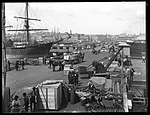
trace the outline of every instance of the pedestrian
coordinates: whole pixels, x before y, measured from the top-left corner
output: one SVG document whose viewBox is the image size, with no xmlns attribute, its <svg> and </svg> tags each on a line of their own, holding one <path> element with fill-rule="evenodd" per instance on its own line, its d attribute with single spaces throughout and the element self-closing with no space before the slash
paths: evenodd
<svg viewBox="0 0 150 115">
<path fill-rule="evenodd" d="M 66 61 L 62 61 L 62 72 L 64 70 L 65 62 Z"/>
<path fill-rule="evenodd" d="M 24 61 L 22 60 L 21 62 L 22 70 L 24 70 Z"/>
<path fill-rule="evenodd" d="M 135 70 L 132 68 L 130 70 L 130 77 L 131 82 L 132 84 L 133 80 Z"/>
<path fill-rule="evenodd" d="M 33 90 L 30 95 L 31 95 L 30 100 L 30 109 L 31 111 L 35 111 L 36 104 L 37 100 L 36 88 L 34 87 L 33 86 Z"/>
<path fill-rule="evenodd" d="M 51 70 L 52 62 L 53 64 L 51 57 L 49 60 L 49 67 Z"/>
<path fill-rule="evenodd" d="M 46 57 L 44 57 L 44 64 L 46 64 Z"/>
<path fill-rule="evenodd" d="M 55 71 L 55 63 L 57 62 L 53 61 L 52 63 L 53 71 Z"/>
<path fill-rule="evenodd" d="M 19 65 L 18 59 L 15 64 L 16 71 L 18 71 Z"/>
<path fill-rule="evenodd" d="M 20 102 L 19 97 L 17 94 L 14 98 L 13 102 L 12 100 L 12 106 L 11 104 L 12 110 L 12 112 L 15 113 L 15 112 L 19 113 L 20 109 L 20 104 L 21 106 Z"/>
<path fill-rule="evenodd" d="M 11 64 L 9 60 L 8 61 L 8 70 L 10 71 L 11 70 L 10 65 Z"/>
<path fill-rule="evenodd" d="M 28 112 L 29 104 L 29 99 L 26 93 L 24 92 L 23 94 L 24 100 L 25 112 Z"/>
<path fill-rule="evenodd" d="M 83 62 L 85 54 L 83 51 L 82 56 L 82 62 Z"/>
<path fill-rule="evenodd" d="M 132 66 L 133 65 L 131 61 L 131 56 L 128 56 L 128 61 L 130 66 Z"/>
<path fill-rule="evenodd" d="M 43 60 L 43 64 L 46 64 L 46 57 L 44 55 Z"/>
<path fill-rule="evenodd" d="M 59 71 L 63 70 L 62 69 L 62 62 L 60 60 L 58 63 L 59 67 Z"/>
<path fill-rule="evenodd" d="M 117 60 L 118 60 L 118 65 L 120 68 L 121 64 L 121 58 L 119 56 Z"/>
<path fill-rule="evenodd" d="M 73 72 L 69 71 L 68 76 L 68 84 L 73 84 L 73 78 L 72 73 Z"/>
<path fill-rule="evenodd" d="M 142 63 L 145 63 L 146 60 L 144 54 L 142 57 Z"/>
<path fill-rule="evenodd" d="M 78 77 L 79 77 L 74 68 L 74 71 L 72 73 L 73 79 L 73 83 L 74 81 L 75 87 L 78 83 Z"/>
</svg>

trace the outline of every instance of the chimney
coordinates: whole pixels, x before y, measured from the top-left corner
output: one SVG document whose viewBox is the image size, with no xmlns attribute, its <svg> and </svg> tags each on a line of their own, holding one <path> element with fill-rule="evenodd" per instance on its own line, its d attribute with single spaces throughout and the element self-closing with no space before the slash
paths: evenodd
<svg viewBox="0 0 150 115">
<path fill-rule="evenodd" d="M 72 34 L 72 30 L 70 30 L 70 34 Z"/>
</svg>

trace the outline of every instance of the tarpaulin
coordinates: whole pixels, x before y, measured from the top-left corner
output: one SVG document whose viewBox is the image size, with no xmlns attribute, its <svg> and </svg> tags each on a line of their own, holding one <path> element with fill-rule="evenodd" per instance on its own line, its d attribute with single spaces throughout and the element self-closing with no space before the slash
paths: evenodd
<svg viewBox="0 0 150 115">
<path fill-rule="evenodd" d="M 96 89 L 102 90 L 104 87 L 105 82 L 106 78 L 104 77 L 91 77 L 89 80 L 94 86 Z"/>
</svg>

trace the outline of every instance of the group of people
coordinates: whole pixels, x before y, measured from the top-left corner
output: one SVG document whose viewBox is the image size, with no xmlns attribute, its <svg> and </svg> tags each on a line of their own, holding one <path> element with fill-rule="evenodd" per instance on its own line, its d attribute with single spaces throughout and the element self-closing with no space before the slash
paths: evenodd
<svg viewBox="0 0 150 115">
<path fill-rule="evenodd" d="M 23 60 L 21 61 L 17 60 L 15 64 L 16 71 L 20 70 L 19 69 L 19 65 L 21 65 L 23 71 L 24 69 L 25 64 Z"/>
<path fill-rule="evenodd" d="M 49 66 L 50 70 L 52 66 L 53 71 L 55 71 L 55 67 L 58 66 L 59 66 L 59 71 L 63 71 L 64 69 L 65 61 L 53 61 L 50 57 L 49 62 Z"/>
<path fill-rule="evenodd" d="M 36 88 L 34 87 L 33 86 L 33 90 L 30 94 L 30 95 L 29 97 L 25 91 L 22 95 L 23 95 L 24 102 L 24 106 L 25 112 L 29 112 L 29 103 L 30 105 L 30 109 L 31 113 L 32 111 L 36 111 L 35 110 L 37 99 Z M 11 106 L 12 108 L 12 112 L 18 112 L 16 113 L 20 112 L 21 108 L 20 110 L 21 106 L 20 101 L 19 98 L 19 97 L 17 94 L 14 98 L 14 101 L 13 99 Z"/>
<path fill-rule="evenodd" d="M 69 71 L 68 76 L 68 84 L 74 84 L 76 86 L 78 83 L 78 78 L 79 76 L 75 70 L 74 68 L 74 71 Z"/>
<path fill-rule="evenodd" d="M 81 56 L 81 62 L 83 62 L 85 54 L 83 51 L 83 53 L 79 52 L 79 56 Z"/>
</svg>

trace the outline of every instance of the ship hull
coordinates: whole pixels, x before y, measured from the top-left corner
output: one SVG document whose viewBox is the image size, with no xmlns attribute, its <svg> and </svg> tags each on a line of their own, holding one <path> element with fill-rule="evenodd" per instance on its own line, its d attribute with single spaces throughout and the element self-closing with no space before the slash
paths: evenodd
<svg viewBox="0 0 150 115">
<path fill-rule="evenodd" d="M 48 53 L 51 48 L 53 44 L 54 43 L 48 43 L 46 44 L 42 44 L 29 46 L 17 48 L 13 47 L 7 47 L 6 50 L 6 55 L 7 59 L 16 58 L 31 58 L 42 57 L 48 55 Z"/>
</svg>

